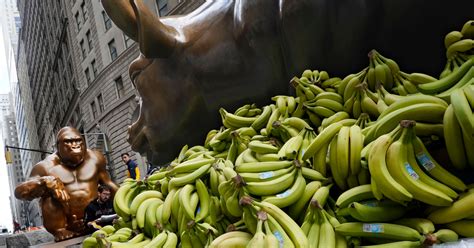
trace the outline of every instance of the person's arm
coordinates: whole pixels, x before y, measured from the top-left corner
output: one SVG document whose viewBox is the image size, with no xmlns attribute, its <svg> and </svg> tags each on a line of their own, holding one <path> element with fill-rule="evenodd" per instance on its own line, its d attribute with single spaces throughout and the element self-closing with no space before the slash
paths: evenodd
<svg viewBox="0 0 474 248">
<path fill-rule="evenodd" d="M 136 174 L 135 179 L 138 180 L 140 179 L 140 171 L 138 166 L 136 164 L 135 166 L 135 176 Z"/>
</svg>

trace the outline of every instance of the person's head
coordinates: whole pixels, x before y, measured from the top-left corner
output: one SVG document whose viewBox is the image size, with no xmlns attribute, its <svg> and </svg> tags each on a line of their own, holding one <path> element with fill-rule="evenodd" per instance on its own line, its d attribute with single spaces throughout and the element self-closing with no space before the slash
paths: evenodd
<svg viewBox="0 0 474 248">
<path fill-rule="evenodd" d="M 127 164 L 128 163 L 130 159 L 130 155 L 127 153 L 123 153 L 122 155 L 121 153 L 121 158 L 123 162 Z"/>
<path fill-rule="evenodd" d="M 57 151 L 59 156 L 64 164 L 68 166 L 76 166 L 80 164 L 84 160 L 85 152 L 86 154 L 86 149 L 83 137 L 80 134 L 78 130 L 72 127 L 64 127 L 59 130 L 57 137 Z"/>
<path fill-rule="evenodd" d="M 100 185 L 98 188 L 98 200 L 102 203 L 106 202 L 110 199 L 111 195 L 111 188 L 107 185 Z"/>
</svg>

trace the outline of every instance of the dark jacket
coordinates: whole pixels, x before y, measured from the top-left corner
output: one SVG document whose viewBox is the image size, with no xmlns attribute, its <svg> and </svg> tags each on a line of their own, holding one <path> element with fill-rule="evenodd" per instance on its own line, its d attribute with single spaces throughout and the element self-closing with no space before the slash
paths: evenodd
<svg viewBox="0 0 474 248">
<path fill-rule="evenodd" d="M 109 199 L 107 202 L 103 203 L 99 203 L 98 199 L 95 199 L 87 206 L 85 210 L 84 221 L 86 224 L 99 218 L 103 215 L 108 215 L 115 214 L 115 212 L 113 206 L 113 199 Z M 105 223 L 96 223 L 101 226 L 110 225 L 112 224 L 112 221 Z"/>
</svg>

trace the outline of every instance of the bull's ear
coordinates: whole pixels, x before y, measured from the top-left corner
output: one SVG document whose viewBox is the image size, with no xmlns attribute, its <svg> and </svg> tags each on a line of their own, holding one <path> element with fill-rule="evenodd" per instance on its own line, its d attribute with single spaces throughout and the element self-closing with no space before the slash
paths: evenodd
<svg viewBox="0 0 474 248">
<path fill-rule="evenodd" d="M 130 0 L 101 0 L 103 6 L 108 15 L 113 21 L 127 36 L 136 41 L 138 41 L 137 23 L 135 14 L 133 9 L 130 3 Z"/>
<path fill-rule="evenodd" d="M 129 0 L 134 10 L 138 26 L 138 40 L 141 53 L 145 55 L 148 58 L 165 58 L 171 55 L 173 52 L 177 42 L 176 38 L 177 34 L 176 29 L 168 25 L 163 24 L 157 16 L 149 10 L 142 0 Z"/>
</svg>

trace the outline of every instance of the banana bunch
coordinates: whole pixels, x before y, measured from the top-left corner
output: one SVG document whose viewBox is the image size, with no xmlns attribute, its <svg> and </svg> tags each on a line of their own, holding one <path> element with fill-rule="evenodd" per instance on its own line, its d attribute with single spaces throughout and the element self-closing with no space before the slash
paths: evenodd
<svg viewBox="0 0 474 248">
<path fill-rule="evenodd" d="M 446 146 L 450 159 L 454 167 L 458 169 L 465 169 L 467 164 L 474 169 L 474 116 L 473 112 L 474 106 L 474 85 L 471 85 L 463 89 L 456 89 L 451 95 L 451 103 L 445 113 L 443 123 Z"/>
<path fill-rule="evenodd" d="M 456 55 L 463 54 L 472 54 L 474 47 L 474 21 L 470 20 L 465 23 L 460 31 L 452 31 L 448 33 L 445 37 L 444 42 L 446 50 L 447 49 L 446 53 L 446 57 L 449 59 Z"/>
<path fill-rule="evenodd" d="M 314 99 L 318 94 L 325 92 L 322 88 L 316 85 L 310 81 L 307 77 L 303 76 L 299 78 L 298 77 L 294 77 L 290 80 L 290 84 L 295 88 L 296 96 L 300 98 L 300 100 L 306 101 L 310 101 Z"/>
<path fill-rule="evenodd" d="M 354 118 L 359 118 L 362 113 L 368 114 L 375 119 L 379 116 L 379 112 L 377 107 L 377 103 L 379 100 L 378 95 L 368 89 L 366 81 L 362 83 L 355 86 L 354 90 L 348 100 L 344 104 L 344 108 L 346 112 L 351 113 Z"/>
<path fill-rule="evenodd" d="M 406 96 L 399 100 L 393 103 L 382 112 L 374 124 L 364 129 L 364 133 L 366 134 L 366 143 L 369 143 L 378 137 L 391 131 L 398 125 L 401 120 L 413 120 L 421 124 L 417 129 L 418 133 L 433 135 L 433 134 L 443 136 L 441 133 L 441 127 L 440 125 L 443 121 L 443 117 L 448 105 L 446 102 L 436 97 L 427 95 L 412 95 L 410 96 Z"/>
<path fill-rule="evenodd" d="M 375 141 L 369 155 L 369 166 L 373 182 L 373 190 L 375 188 L 388 198 L 396 202 L 403 204 L 413 198 L 422 202 L 435 206 L 449 206 L 458 195 L 453 189 L 433 179 L 422 170 L 418 164 L 413 146 L 414 132 L 413 128 L 416 123 L 413 121 L 402 121 L 400 125 L 403 129 L 397 128 L 389 134 L 382 136 Z M 450 173 L 445 177 L 453 177 Z M 397 178 L 396 182 L 394 178 Z"/>
<path fill-rule="evenodd" d="M 227 180 L 223 182 L 218 186 L 218 190 L 220 195 L 220 205 L 222 210 L 227 216 L 236 218 L 237 217 L 241 217 L 243 213 L 241 207 L 239 203 L 240 198 L 244 195 L 244 188 L 246 183 L 241 176 L 236 173 L 232 168 L 227 167 L 222 170 Z"/>
<path fill-rule="evenodd" d="M 337 199 L 335 204 L 337 208 L 336 212 L 337 216 L 341 216 L 347 219 L 349 217 L 357 221 L 368 222 L 386 222 L 398 219 L 405 215 L 408 210 L 408 208 L 397 203 L 386 199 L 378 200 L 375 197 L 372 191 L 370 184 L 366 184 L 357 186 L 343 192 Z"/>
<path fill-rule="evenodd" d="M 415 94 L 419 92 L 417 88 L 417 85 L 426 82 L 431 82 L 436 80 L 436 78 L 434 78 L 426 74 L 422 73 L 417 73 L 417 72 L 409 74 L 399 71 L 399 73 L 394 74 L 394 88 L 391 90 L 401 96 L 405 96 L 411 94 Z"/>
<path fill-rule="evenodd" d="M 266 213 L 262 211 L 258 211 L 256 215 L 257 215 L 257 220 L 258 220 L 254 235 L 253 236 L 251 240 L 247 243 L 246 247 L 269 247 L 267 248 L 275 247 L 279 247 L 280 245 L 279 241 L 275 235 L 272 232 L 268 223 L 268 217 Z"/>
<path fill-rule="evenodd" d="M 394 77 L 400 70 L 398 64 L 394 60 L 387 58 L 383 56 L 375 50 L 371 50 L 368 54 L 369 60 L 369 67 L 367 71 L 367 81 L 369 89 L 374 90 L 377 83 L 379 83 L 387 89 L 392 89 L 394 84 Z"/>
<path fill-rule="evenodd" d="M 298 103 L 295 97 L 291 96 L 282 95 L 278 95 L 271 98 L 272 101 L 275 101 L 275 106 L 278 111 L 282 117 L 287 117 L 292 116 L 292 114 L 296 111 Z M 257 127 L 256 130 L 258 130 Z"/>
<path fill-rule="evenodd" d="M 260 212 L 266 213 L 268 225 L 270 232 L 268 233 L 273 233 L 281 247 L 309 247 L 308 239 L 302 230 L 294 220 L 289 216 L 280 208 L 276 206 L 269 202 L 264 201 L 260 202 L 251 198 L 252 197 L 244 196 L 240 201 L 244 209 L 248 209 L 250 213 L 254 212 L 259 215 L 263 215 L 262 213 L 258 214 Z M 254 221 L 258 227 L 258 220 Z M 257 234 L 258 228 L 255 233 Z M 268 229 L 265 230 L 268 232 Z"/>
<path fill-rule="evenodd" d="M 343 101 L 342 97 L 338 94 L 334 92 L 322 92 L 317 95 L 311 100 L 306 101 L 304 104 L 305 109 L 310 112 L 317 115 L 320 119 L 327 118 L 331 116 L 340 111 L 344 111 Z"/>
<path fill-rule="evenodd" d="M 130 206 L 132 202 L 136 195 L 138 195 L 141 191 L 145 189 L 145 186 L 142 181 L 137 181 L 133 179 L 126 179 L 124 182 L 115 194 L 113 204 L 115 212 L 126 222 L 131 220 Z"/>
<path fill-rule="evenodd" d="M 310 207 L 306 213 L 305 218 L 301 227 L 307 238 L 309 243 L 309 247 L 341 247 L 337 245 L 340 245 L 346 247 L 347 245 L 345 238 L 342 236 L 336 235 L 334 228 L 334 226 L 339 225 L 339 221 L 335 218 L 327 213 L 324 209 L 320 209 L 316 204 L 311 204 Z"/>
<path fill-rule="evenodd" d="M 325 80 L 320 83 L 322 84 L 320 84 L 323 89 L 328 92 L 337 92 L 339 86 L 342 81 L 342 79 L 338 77 L 332 77 Z"/>
<path fill-rule="evenodd" d="M 319 71 L 320 70 L 312 70 L 306 69 L 308 70 L 304 70 L 301 77 L 304 77 L 310 80 L 311 83 L 317 85 L 322 85 L 323 82 L 329 79 L 330 79 L 328 72 L 323 70 Z"/>
<path fill-rule="evenodd" d="M 343 126 L 330 142 L 328 147 L 329 153 L 329 165 L 334 180 L 337 186 L 342 190 L 355 187 L 359 185 L 368 183 L 368 179 L 367 170 L 362 170 L 361 167 L 361 157 L 360 157 L 364 142 L 364 137 L 360 127 L 356 125 L 353 125 L 349 127 Z"/>
</svg>

